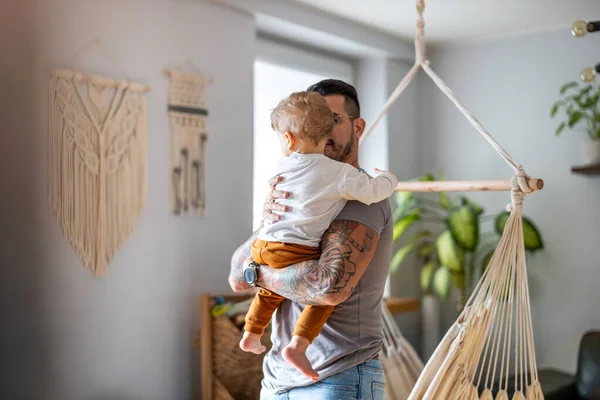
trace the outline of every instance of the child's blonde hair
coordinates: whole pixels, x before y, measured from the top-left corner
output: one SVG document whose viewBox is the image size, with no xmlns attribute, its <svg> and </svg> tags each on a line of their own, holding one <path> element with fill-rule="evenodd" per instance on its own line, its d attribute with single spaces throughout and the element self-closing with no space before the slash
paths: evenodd
<svg viewBox="0 0 600 400">
<path fill-rule="evenodd" d="M 311 140 L 316 144 L 322 140 L 329 137 L 334 127 L 334 123 L 333 114 L 326 101 L 319 93 L 303 91 L 293 93 L 279 103 L 275 109 L 271 112 L 271 125 L 274 130 L 280 133 L 290 132 L 305 140 Z"/>
</svg>

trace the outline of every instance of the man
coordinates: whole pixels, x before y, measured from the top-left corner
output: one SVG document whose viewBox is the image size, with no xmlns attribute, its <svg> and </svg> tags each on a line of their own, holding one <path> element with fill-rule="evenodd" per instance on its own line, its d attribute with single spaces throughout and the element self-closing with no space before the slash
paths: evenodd
<svg viewBox="0 0 600 400">
<path fill-rule="evenodd" d="M 256 267 L 249 263 L 250 246 L 257 233 L 235 251 L 232 261 L 229 282 L 234 291 L 247 291 L 253 287 L 249 283 L 269 289 L 287 298 L 276 312 L 272 320 L 272 349 L 265 355 L 261 396 L 262 400 L 281 399 L 383 399 L 385 386 L 383 372 L 378 356 L 382 343 L 382 327 L 381 304 L 391 256 L 393 224 L 390 203 L 386 201 L 369 205 L 350 200 L 322 238 L 322 258 L 299 263 L 282 269 L 273 269 L 263 265 Z M 358 168 L 358 142 L 365 128 L 365 122 L 360 116 L 360 107 L 355 88 L 343 81 L 328 79 L 317 83 L 306 89 L 321 94 L 326 100 L 334 114 L 335 127 L 325 149 L 325 155 L 335 160 L 348 163 Z M 295 323 L 303 309 L 307 304 L 334 305 L 335 307 L 320 334 L 308 348 L 307 356 L 322 379 L 315 384 L 282 359 L 281 350 L 290 342 Z M 272 189 L 265 203 L 264 218 L 277 221 L 287 210 L 275 200 L 294 195 L 276 190 L 277 178 L 270 181 Z"/>
</svg>

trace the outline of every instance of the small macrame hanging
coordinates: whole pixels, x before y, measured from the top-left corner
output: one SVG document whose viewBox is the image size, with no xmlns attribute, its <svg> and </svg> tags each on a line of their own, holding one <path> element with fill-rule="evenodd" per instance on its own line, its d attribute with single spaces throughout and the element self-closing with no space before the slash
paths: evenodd
<svg viewBox="0 0 600 400">
<path fill-rule="evenodd" d="M 418 192 L 504 190 L 511 192 L 510 214 L 499 243 L 487 267 L 458 319 L 448 331 L 425 366 L 408 399 L 413 400 L 508 400 L 511 391 L 513 400 L 543 400 L 543 395 L 538 378 L 527 278 L 522 217 L 522 208 L 525 195 L 543 188 L 543 180 L 529 177 L 521 165 L 512 158 L 461 102 L 430 66 L 425 54 L 424 25 L 423 12 L 425 7 L 424 0 L 417 0 L 417 32 L 415 36 L 415 63 L 398 85 L 361 140 L 365 139 L 420 70 L 424 71 L 511 167 L 514 173 L 512 179 L 499 181 L 411 182 L 400 182 L 395 190 Z"/>
<path fill-rule="evenodd" d="M 189 214 L 204 216 L 206 209 L 205 177 L 206 173 L 205 162 L 205 153 L 207 137 L 206 128 L 206 118 L 208 114 L 205 101 L 205 88 L 210 79 L 200 74 L 168 69 L 164 72 L 169 78 L 168 110 L 170 125 L 170 157 L 171 161 L 170 180 L 170 209 L 174 215 Z"/>
<path fill-rule="evenodd" d="M 150 89 L 140 84 L 82 73 L 74 70 L 63 69 L 53 71 L 49 84 L 49 206 L 60 225 L 62 231 L 84 263 L 97 276 L 104 275 L 106 267 L 134 229 L 145 203 L 147 174 L 146 92 Z"/>
</svg>

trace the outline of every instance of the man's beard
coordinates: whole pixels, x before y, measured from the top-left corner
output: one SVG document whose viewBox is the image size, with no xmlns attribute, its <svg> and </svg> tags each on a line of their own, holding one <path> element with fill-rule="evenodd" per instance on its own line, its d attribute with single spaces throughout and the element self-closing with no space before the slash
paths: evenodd
<svg viewBox="0 0 600 400">
<path fill-rule="evenodd" d="M 329 154 L 324 154 L 334 160 L 342 162 L 347 159 L 348 155 L 354 150 L 355 142 L 356 142 L 354 132 L 354 127 L 352 124 L 351 129 L 351 133 L 349 142 L 344 145 L 339 145 L 334 142 L 330 149 Z"/>
</svg>

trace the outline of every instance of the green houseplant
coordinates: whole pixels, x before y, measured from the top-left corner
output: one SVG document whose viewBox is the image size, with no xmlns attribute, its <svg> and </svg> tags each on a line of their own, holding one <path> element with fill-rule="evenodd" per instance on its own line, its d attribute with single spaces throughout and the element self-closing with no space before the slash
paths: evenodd
<svg viewBox="0 0 600 400">
<path fill-rule="evenodd" d="M 561 86 L 559 91 L 560 97 L 552 106 L 550 112 L 551 117 L 554 118 L 560 115 L 565 119 L 556 127 L 555 133 L 558 137 L 565 129 L 578 130 L 584 130 L 590 140 L 586 142 L 583 148 L 583 155 L 585 163 L 596 163 L 600 162 L 600 86 L 595 86 L 592 84 L 580 84 L 574 81 L 570 81 Z M 563 111 L 563 113 L 559 115 L 559 111 Z"/>
<path fill-rule="evenodd" d="M 509 216 L 509 212 L 503 211 L 490 215 L 485 215 L 485 209 L 465 196 L 452 197 L 444 192 L 439 193 L 436 200 L 432 200 L 427 194 L 419 195 L 409 192 L 395 192 L 394 199 L 396 204 L 393 215 L 394 221 L 393 241 L 397 242 L 404 238 L 403 244 L 393 255 L 390 270 L 391 274 L 395 273 L 407 259 L 409 254 L 415 253 L 421 267 L 420 280 L 421 288 L 424 294 L 434 294 L 445 301 L 449 299 L 452 288 L 459 289 L 459 294 L 457 308 L 460 313 L 469 296 L 470 292 L 485 269 L 499 240 Z M 536 252 L 544 247 L 541 234 L 531 219 L 524 216 L 523 221 L 525 248 L 528 253 Z M 433 229 L 418 229 L 405 238 L 410 228 L 418 222 L 432 223 Z M 432 174 L 417 178 L 421 181 L 431 181 L 436 180 Z M 493 223 L 486 232 L 482 228 L 487 220 Z"/>
</svg>

